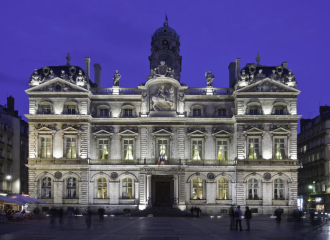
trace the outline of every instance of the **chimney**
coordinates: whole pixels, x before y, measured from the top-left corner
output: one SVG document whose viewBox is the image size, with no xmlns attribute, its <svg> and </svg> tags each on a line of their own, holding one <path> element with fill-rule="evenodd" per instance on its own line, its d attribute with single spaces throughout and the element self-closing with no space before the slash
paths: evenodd
<svg viewBox="0 0 330 240">
<path fill-rule="evenodd" d="M 88 79 L 89 81 L 90 77 L 90 65 L 91 59 L 89 57 L 85 57 L 85 72 L 86 76 Z"/>
<path fill-rule="evenodd" d="M 236 64 L 235 62 L 231 62 L 228 67 L 229 71 L 229 86 L 230 88 L 234 87 L 234 86 L 236 82 L 235 74 L 236 68 Z"/>
<path fill-rule="evenodd" d="M 11 96 L 7 97 L 7 109 L 8 113 L 9 113 L 13 114 L 14 112 L 14 102 L 15 102 L 13 97 L 10 95 Z"/>
<path fill-rule="evenodd" d="M 286 62 L 282 62 L 282 67 L 286 69 L 287 69 L 288 63 Z"/>
<path fill-rule="evenodd" d="M 101 68 L 100 64 L 96 63 L 95 65 L 94 63 L 94 82 L 98 85 L 96 86 L 100 88 L 101 86 Z"/>
<path fill-rule="evenodd" d="M 240 65 L 241 59 L 240 58 L 236 58 L 235 62 L 236 66 L 236 77 L 237 79 L 240 73 Z"/>
</svg>

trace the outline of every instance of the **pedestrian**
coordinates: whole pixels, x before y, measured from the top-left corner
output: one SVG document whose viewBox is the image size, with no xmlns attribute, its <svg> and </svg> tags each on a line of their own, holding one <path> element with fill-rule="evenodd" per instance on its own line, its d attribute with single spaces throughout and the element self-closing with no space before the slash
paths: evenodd
<svg viewBox="0 0 330 240">
<path fill-rule="evenodd" d="M 102 220 L 100 221 L 104 220 L 104 209 L 103 208 L 99 208 L 98 211 L 99 216 L 99 220 Z"/>
<path fill-rule="evenodd" d="M 242 228 L 241 224 L 242 212 L 240 209 L 240 206 L 237 206 L 237 208 L 234 213 L 235 213 L 236 225 L 236 232 L 238 229 L 238 224 L 240 228 L 240 231 L 243 231 Z"/>
<path fill-rule="evenodd" d="M 252 213 L 250 209 L 249 208 L 249 207 L 244 208 L 246 209 L 244 216 L 246 220 L 247 227 L 246 231 L 250 231 L 250 221 L 252 218 Z"/>
<path fill-rule="evenodd" d="M 194 207 L 191 207 L 190 211 L 192 216 L 193 216 L 194 211 Z"/>
<path fill-rule="evenodd" d="M 88 207 L 86 211 L 86 217 L 85 221 L 88 229 L 92 228 L 91 227 L 92 216 L 92 212 L 89 207 Z"/>
<path fill-rule="evenodd" d="M 62 224 L 63 222 L 63 217 L 64 213 L 62 208 L 60 208 L 58 212 L 59 220 L 59 224 Z"/>
<path fill-rule="evenodd" d="M 280 225 L 282 219 L 282 215 L 283 211 L 279 208 L 275 210 L 274 214 L 276 217 L 277 226 L 281 226 Z"/>
<path fill-rule="evenodd" d="M 234 225 L 234 209 L 232 204 L 231 207 L 229 209 L 230 225 L 230 230 L 235 230 Z"/>
<path fill-rule="evenodd" d="M 197 211 L 197 217 L 200 217 L 201 216 L 201 212 L 202 212 L 200 208 L 198 206 Z"/>
</svg>

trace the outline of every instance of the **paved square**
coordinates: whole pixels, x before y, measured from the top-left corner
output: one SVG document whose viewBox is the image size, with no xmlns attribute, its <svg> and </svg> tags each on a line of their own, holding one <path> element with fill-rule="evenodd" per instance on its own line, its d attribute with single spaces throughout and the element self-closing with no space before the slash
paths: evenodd
<svg viewBox="0 0 330 240">
<path fill-rule="evenodd" d="M 93 216 L 91 229 L 87 229 L 84 217 L 80 217 L 76 219 L 65 219 L 63 224 L 59 224 L 58 221 L 52 226 L 48 220 L 23 222 L 0 225 L 0 240 L 52 240 L 67 239 L 76 240 L 93 239 L 97 240 L 108 239 L 115 240 L 119 239 L 140 240 L 193 240 L 198 239 L 209 240 L 213 239 L 236 240 L 240 239 L 273 240 L 277 239 L 286 240 L 316 239 L 318 240 L 329 239 L 330 223 L 325 223 L 318 225 L 312 226 L 307 218 L 301 223 L 288 222 L 286 218 L 283 219 L 280 226 L 277 225 L 274 219 L 262 216 L 253 218 L 251 222 L 251 232 L 229 231 L 229 218 L 212 218 L 204 216 L 200 218 L 186 217 L 153 217 L 149 218 L 145 217 L 107 217 L 102 221 L 98 220 L 97 216 Z M 244 230 L 246 225 L 243 219 L 242 224 Z"/>
</svg>

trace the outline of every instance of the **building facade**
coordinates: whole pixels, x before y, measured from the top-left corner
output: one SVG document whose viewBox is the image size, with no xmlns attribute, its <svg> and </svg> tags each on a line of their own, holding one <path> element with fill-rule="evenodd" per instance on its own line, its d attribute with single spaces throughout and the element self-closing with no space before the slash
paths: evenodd
<svg viewBox="0 0 330 240">
<path fill-rule="evenodd" d="M 217 214 L 231 204 L 248 205 L 261 214 L 271 213 L 279 206 L 286 211 L 296 207 L 297 195 L 297 122 L 299 118 L 296 106 L 298 92 L 295 78 L 285 62 L 278 66 L 272 67 L 260 65 L 258 57 L 256 64 L 248 64 L 241 69 L 239 59 L 229 65 L 229 88 L 213 88 L 214 75 L 209 70 L 205 75 L 205 88 L 191 88 L 181 82 L 180 36 L 166 22 L 152 35 L 150 62 L 150 74 L 145 82 L 134 88 L 120 88 L 121 76 L 117 70 L 114 75 L 112 88 L 100 88 L 101 65 L 95 64 L 94 83 L 90 79 L 90 58 L 85 58 L 85 69 L 70 65 L 69 55 L 66 65 L 36 69 L 29 80 L 30 88 L 26 91 L 29 96 L 29 142 L 29 188 L 31 196 L 47 200 L 44 206 L 75 207 L 103 207 L 108 211 L 120 211 L 124 208 L 143 209 L 149 206 L 172 206 L 185 209 L 198 205 L 207 214 Z"/>
<path fill-rule="evenodd" d="M 28 193 L 28 168 L 25 166 L 28 162 L 28 123 L 20 118 L 16 110 L 14 110 L 14 98 L 10 95 L 7 99 L 7 105 L 5 106 L 0 105 L 0 195 L 9 195 L 19 193 Z"/>
<path fill-rule="evenodd" d="M 313 209 L 317 211 L 324 211 L 329 212 L 330 208 L 330 195 L 329 166 L 330 150 L 329 146 L 330 142 L 330 106 L 320 106 L 318 116 L 312 119 L 301 119 L 300 126 L 301 130 L 298 136 L 298 158 L 302 168 L 299 169 L 299 197 L 301 200 L 301 207 L 305 209 Z"/>
</svg>

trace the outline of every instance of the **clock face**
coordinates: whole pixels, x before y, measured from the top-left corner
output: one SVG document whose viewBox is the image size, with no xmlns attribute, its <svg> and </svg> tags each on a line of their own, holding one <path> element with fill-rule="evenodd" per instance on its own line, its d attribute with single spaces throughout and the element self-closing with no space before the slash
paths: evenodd
<svg viewBox="0 0 330 240">
<path fill-rule="evenodd" d="M 164 45 L 168 45 L 168 41 L 167 40 L 163 40 L 162 43 Z"/>
<path fill-rule="evenodd" d="M 165 61 L 165 63 L 167 66 L 172 68 L 173 63 L 172 58 L 170 55 L 164 54 L 162 55 L 158 58 L 157 64 L 158 63 L 159 65 L 161 61 Z"/>
</svg>

